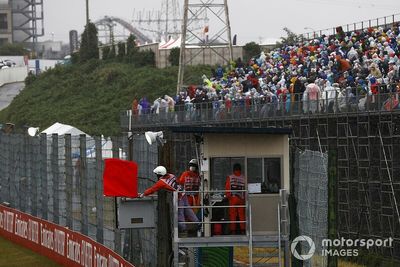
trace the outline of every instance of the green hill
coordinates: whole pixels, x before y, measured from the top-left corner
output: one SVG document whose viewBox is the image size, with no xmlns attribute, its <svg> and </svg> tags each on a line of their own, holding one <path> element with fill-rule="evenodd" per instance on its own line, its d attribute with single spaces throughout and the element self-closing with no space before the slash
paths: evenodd
<svg viewBox="0 0 400 267">
<path fill-rule="evenodd" d="M 106 136 L 116 135 L 120 134 L 120 112 L 131 108 L 132 99 L 146 96 L 151 101 L 164 94 L 175 95 L 176 89 L 178 67 L 171 67 L 163 69 L 158 69 L 151 67 L 135 68 L 129 64 L 96 60 L 92 60 L 84 64 L 78 65 L 58 66 L 36 77 L 29 77 L 26 81 L 26 87 L 13 101 L 10 106 L 0 112 L 0 123 L 13 122 L 20 129 L 24 126 L 33 126 L 45 129 L 55 122 L 59 122 L 72 125 L 92 135 L 104 134 Z M 198 66 L 187 69 L 188 83 L 200 84 L 202 74 L 210 75 L 210 66 Z"/>
</svg>

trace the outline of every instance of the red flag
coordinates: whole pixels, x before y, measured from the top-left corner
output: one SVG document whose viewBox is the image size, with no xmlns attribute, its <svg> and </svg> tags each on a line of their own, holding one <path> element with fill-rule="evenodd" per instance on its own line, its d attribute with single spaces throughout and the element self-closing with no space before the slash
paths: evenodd
<svg viewBox="0 0 400 267">
<path fill-rule="evenodd" d="M 105 165 L 103 175 L 103 185 L 104 195 L 112 197 L 129 197 L 134 198 L 138 196 L 138 177 L 137 179 L 138 169 L 137 164 L 134 162 L 112 158 L 110 159 L 105 159 Z"/>
</svg>

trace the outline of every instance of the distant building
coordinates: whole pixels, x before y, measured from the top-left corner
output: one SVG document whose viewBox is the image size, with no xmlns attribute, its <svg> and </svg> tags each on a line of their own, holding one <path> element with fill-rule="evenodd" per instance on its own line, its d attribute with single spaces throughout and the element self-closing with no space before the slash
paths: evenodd
<svg viewBox="0 0 400 267">
<path fill-rule="evenodd" d="M 47 41 L 39 42 L 36 43 L 35 49 L 38 58 L 49 59 L 63 59 L 68 53 L 69 55 L 69 45 L 64 44 L 60 41 L 56 41 L 48 40 Z"/>
<path fill-rule="evenodd" d="M 11 5 L 8 4 L 9 1 L 1 0 L 0 3 L 0 45 L 2 45 L 6 43 L 11 43 L 13 42 L 12 21 L 12 10 Z"/>
</svg>

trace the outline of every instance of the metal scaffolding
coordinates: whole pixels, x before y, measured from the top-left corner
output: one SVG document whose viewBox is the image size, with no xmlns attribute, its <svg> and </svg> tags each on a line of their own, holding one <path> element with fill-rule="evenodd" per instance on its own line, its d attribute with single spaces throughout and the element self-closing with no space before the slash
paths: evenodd
<svg viewBox="0 0 400 267">
<path fill-rule="evenodd" d="M 400 188 L 400 156 L 400 127 L 400 111 L 396 110 L 389 112 L 378 109 L 361 112 L 292 115 L 261 118 L 255 117 L 233 120 L 219 120 L 194 121 L 187 125 L 207 126 L 216 125 L 223 127 L 254 128 L 261 127 L 292 128 L 290 139 L 291 152 L 296 148 L 325 152 L 334 153 L 336 159 L 330 163 L 335 171 L 336 196 L 334 200 L 337 221 L 335 222 L 338 236 L 346 238 L 367 238 L 378 239 L 393 238 L 393 247 L 373 247 L 371 251 L 390 260 L 400 260 L 400 218 L 399 214 Z M 135 125 L 135 130 L 144 129 L 158 130 L 164 128 L 160 125 Z"/>
<path fill-rule="evenodd" d="M 12 12 L 13 34 L 13 42 L 32 42 L 32 47 L 34 51 L 39 37 L 44 36 L 43 11 L 43 0 L 14 0 L 10 1 L 12 6 Z"/>
</svg>

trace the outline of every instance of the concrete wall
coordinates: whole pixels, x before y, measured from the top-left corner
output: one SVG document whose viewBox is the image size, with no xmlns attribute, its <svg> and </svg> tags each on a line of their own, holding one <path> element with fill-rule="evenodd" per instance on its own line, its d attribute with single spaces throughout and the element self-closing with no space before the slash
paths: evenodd
<svg viewBox="0 0 400 267">
<path fill-rule="evenodd" d="M 39 61 L 39 65 L 40 71 L 41 72 L 47 71 L 48 69 L 53 68 L 57 65 L 56 64 L 62 63 L 62 60 L 58 60 L 40 59 L 33 59 L 28 61 L 29 70 L 35 72 L 36 70 L 36 61 Z"/>
<path fill-rule="evenodd" d="M 0 86 L 5 85 L 3 84 L 18 82 L 23 82 L 27 76 L 28 75 L 28 71 L 27 67 L 14 67 L 12 68 L 0 69 Z"/>
</svg>

